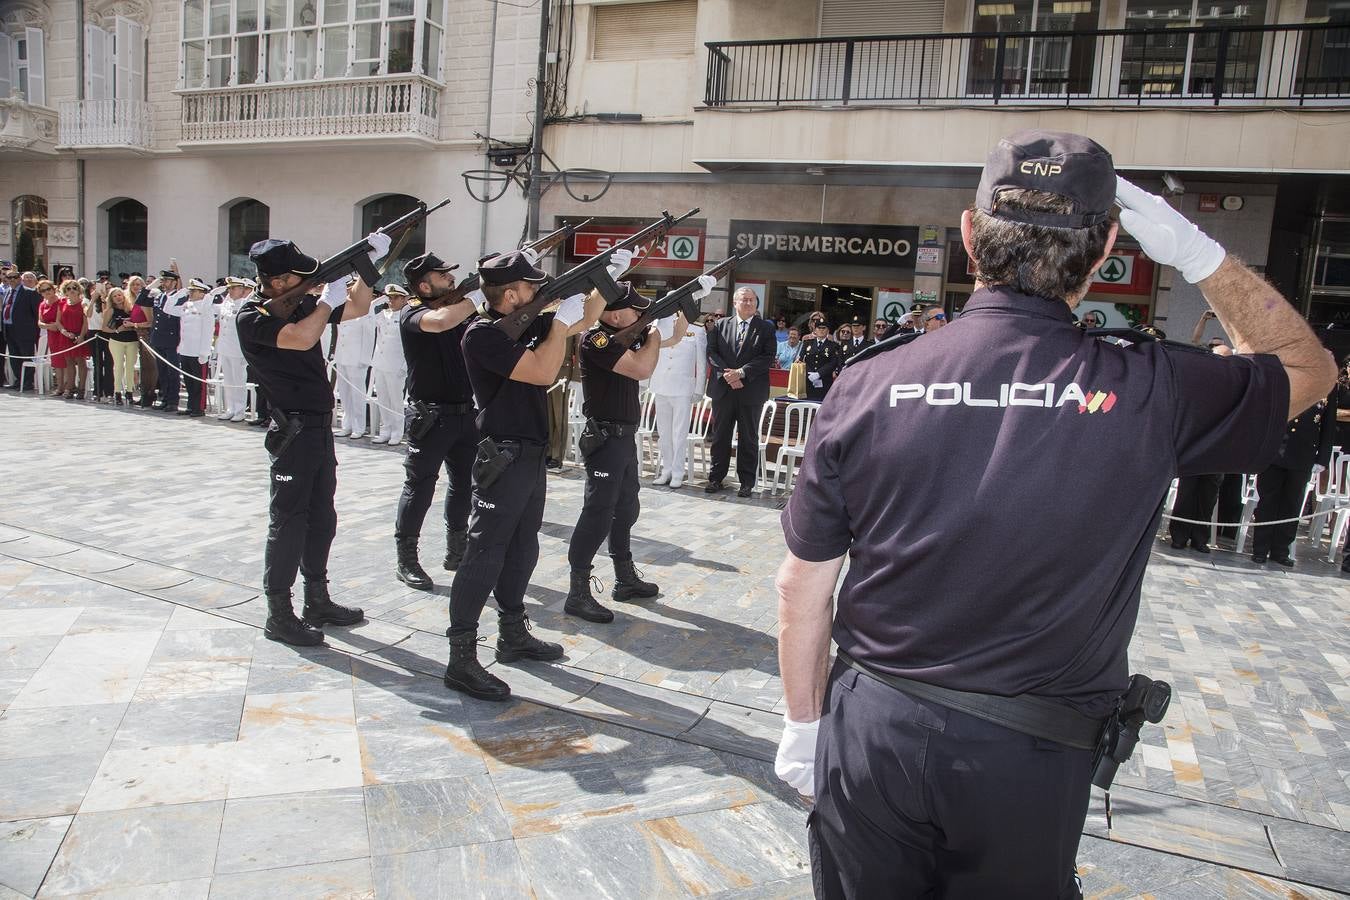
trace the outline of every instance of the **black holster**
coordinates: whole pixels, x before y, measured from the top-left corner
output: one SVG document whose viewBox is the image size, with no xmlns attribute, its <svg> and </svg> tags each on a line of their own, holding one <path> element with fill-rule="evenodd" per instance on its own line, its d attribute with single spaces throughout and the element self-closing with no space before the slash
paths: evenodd
<svg viewBox="0 0 1350 900">
<path fill-rule="evenodd" d="M 503 442 L 500 446 L 490 437 L 483 437 L 477 445 L 477 452 L 472 470 L 473 483 L 477 489 L 485 490 L 495 483 L 518 456 L 519 445 L 512 442 Z"/>
<path fill-rule="evenodd" d="M 609 432 L 606 426 L 593 419 L 587 419 L 578 441 L 578 447 L 583 457 L 588 457 L 603 446 L 610 436 Z"/>
<path fill-rule="evenodd" d="M 1118 698 L 1115 709 L 1104 725 L 1094 756 L 1092 783 L 1103 790 L 1109 791 L 1119 766 L 1130 758 L 1139 740 L 1141 726 L 1146 721 L 1155 724 L 1161 722 L 1170 704 L 1171 688 L 1168 683 L 1151 679 L 1141 674 L 1133 674 L 1127 690 Z"/>
<path fill-rule="evenodd" d="M 409 404 L 405 424 L 405 432 L 412 441 L 419 441 L 429 433 L 435 426 L 439 418 L 438 410 L 421 401 L 414 401 Z"/>
<path fill-rule="evenodd" d="M 282 411 L 274 407 L 269 411 L 272 421 L 268 428 L 264 440 L 265 449 L 275 458 L 280 458 L 294 441 L 304 426 L 302 421 L 298 418 L 289 417 Z"/>
</svg>

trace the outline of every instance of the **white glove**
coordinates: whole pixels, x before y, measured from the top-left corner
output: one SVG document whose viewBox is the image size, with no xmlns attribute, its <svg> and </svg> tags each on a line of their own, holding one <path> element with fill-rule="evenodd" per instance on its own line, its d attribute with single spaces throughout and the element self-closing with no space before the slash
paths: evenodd
<svg viewBox="0 0 1350 900">
<path fill-rule="evenodd" d="M 697 300 L 701 300 L 709 296 L 717 283 L 717 278 L 707 274 L 698 276 L 699 288 L 694 291 L 692 295 L 693 299 Z"/>
<path fill-rule="evenodd" d="M 539 254 L 530 248 L 522 248 L 521 253 L 528 262 L 533 266 L 537 266 L 539 259 Z"/>
<path fill-rule="evenodd" d="M 319 302 L 324 304 L 335 310 L 341 307 L 347 300 L 347 280 L 345 277 L 335 281 L 328 283 L 324 288 L 319 298 Z"/>
<path fill-rule="evenodd" d="M 610 276 L 616 279 L 623 275 L 630 267 L 634 256 L 632 251 L 620 249 L 613 252 L 610 258 L 610 264 L 607 266 Z"/>
<path fill-rule="evenodd" d="M 485 295 L 481 289 L 477 289 L 465 295 L 473 304 L 480 315 L 485 315 L 488 308 L 488 304 Z"/>
<path fill-rule="evenodd" d="M 817 372 L 808 372 L 807 376 L 808 380 L 815 388 L 823 388 L 823 383 L 821 375 Z"/>
<path fill-rule="evenodd" d="M 584 318 L 586 294 L 575 294 L 564 299 L 555 313 L 555 320 L 569 327 Z"/>
<path fill-rule="evenodd" d="M 205 299 L 212 299 L 225 293 L 228 289 L 228 285 L 223 285 L 215 288 L 209 293 L 207 295 Z"/>
<path fill-rule="evenodd" d="M 775 758 L 775 772 L 778 777 L 806 797 L 814 796 L 814 766 L 819 720 L 808 723 L 793 722 L 785 716 L 783 733 Z"/>
<path fill-rule="evenodd" d="M 1312 471 L 1312 475 L 1315 476 L 1319 475 L 1325 470 L 1325 466 L 1318 464 L 1314 464 Z"/>
<path fill-rule="evenodd" d="M 203 355 L 198 357 L 198 362 L 202 365 L 206 365 L 209 359 L 209 355 Z"/>
<path fill-rule="evenodd" d="M 371 233 L 366 236 L 365 240 L 371 245 L 372 249 L 368 255 L 372 262 L 378 261 L 386 255 L 391 247 L 392 241 L 389 236 L 377 231 Z"/>
<path fill-rule="evenodd" d="M 1225 258 L 1226 252 L 1222 246 L 1202 232 L 1191 222 L 1168 205 L 1163 198 L 1149 193 L 1118 176 L 1117 183 L 1117 201 L 1121 207 L 1120 223 L 1138 242 L 1148 257 L 1158 263 L 1175 267 L 1187 282 L 1196 283 L 1212 275 Z"/>
<path fill-rule="evenodd" d="M 658 320 L 656 323 L 660 340 L 663 342 L 669 339 L 673 336 L 677 316 L 671 315 Z"/>
</svg>

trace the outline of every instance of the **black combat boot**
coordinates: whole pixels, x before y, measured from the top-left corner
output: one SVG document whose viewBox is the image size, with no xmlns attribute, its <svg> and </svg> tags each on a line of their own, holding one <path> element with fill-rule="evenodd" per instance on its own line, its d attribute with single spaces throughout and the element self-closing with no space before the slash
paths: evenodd
<svg viewBox="0 0 1350 900">
<path fill-rule="evenodd" d="M 323 643 L 324 636 L 321 630 L 310 625 L 295 616 L 290 593 L 267 594 L 268 612 L 264 633 L 267 639 L 295 646 L 315 646 Z"/>
<path fill-rule="evenodd" d="M 444 569 L 452 571 L 457 570 L 463 561 L 467 545 L 467 530 L 456 531 L 452 530 L 447 532 L 447 549 L 443 564 Z"/>
<path fill-rule="evenodd" d="M 649 598 L 657 596 L 660 588 L 654 583 L 641 580 L 631 557 L 623 559 L 613 558 L 616 581 L 612 593 L 613 600 L 620 602 L 629 602 L 638 598 Z"/>
<path fill-rule="evenodd" d="M 504 701 L 510 698 L 511 692 L 508 684 L 489 673 L 479 662 L 476 655 L 477 637 L 471 633 L 466 635 L 449 635 L 449 660 L 443 680 L 447 687 L 479 699 L 491 701 Z"/>
<path fill-rule="evenodd" d="M 348 626 L 360 623 L 365 617 L 362 609 L 343 606 L 335 603 L 329 596 L 326 581 L 316 582 L 306 581 L 304 587 L 304 603 L 302 617 L 304 621 L 319 629 L 326 624 Z"/>
<path fill-rule="evenodd" d="M 530 625 L 528 617 L 523 613 L 502 613 L 499 618 L 499 633 L 496 649 L 497 662 L 508 663 L 521 659 L 548 661 L 560 659 L 565 653 L 561 645 L 542 641 L 533 637 L 530 633 Z"/>
<path fill-rule="evenodd" d="M 409 587 L 418 590 L 431 590 L 434 586 L 433 581 L 421 566 L 418 559 L 417 542 L 417 537 L 396 536 L 397 560 L 396 577 Z"/>
<path fill-rule="evenodd" d="M 596 623 L 609 623 L 615 618 L 612 612 L 597 602 L 591 592 L 591 567 L 583 568 L 571 568 L 570 585 L 564 608 L 565 613 Z M 602 590 L 601 586 L 596 590 Z"/>
</svg>

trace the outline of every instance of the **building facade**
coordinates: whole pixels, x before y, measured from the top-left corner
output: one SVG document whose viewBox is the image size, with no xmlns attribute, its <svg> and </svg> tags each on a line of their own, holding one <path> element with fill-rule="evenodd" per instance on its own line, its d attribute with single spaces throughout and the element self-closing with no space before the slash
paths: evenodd
<svg viewBox="0 0 1350 900">
<path fill-rule="evenodd" d="M 662 210 L 701 209 L 678 254 L 671 242 L 642 271 L 653 288 L 687 279 L 687 263 L 722 259 L 730 249 L 759 248 L 735 278 L 762 293 L 769 314 L 798 319 L 819 308 L 837 323 L 897 314 L 919 299 L 959 310 L 973 283 L 958 235 L 960 213 L 971 204 L 984 155 L 999 136 L 1027 126 L 1070 130 L 1093 136 L 1112 152 L 1119 169 L 1149 189 L 1170 194 L 1181 210 L 1248 263 L 1264 270 L 1314 323 L 1350 322 L 1350 7 L 1346 0 L 1173 0 L 874 0 L 664 0 L 629 3 L 571 0 L 553 6 L 555 81 L 566 98 L 552 111 L 544 146 L 561 169 L 611 172 L 608 189 L 590 203 L 558 190 L 544 196 L 543 222 L 594 216 L 593 230 L 617 233 Z M 1197 289 L 1150 262 L 1124 237 L 1093 286 L 1082 311 L 1108 325 L 1154 320 L 1174 337 L 1187 340 L 1205 304 Z M 728 296 L 718 292 L 707 302 L 725 309 Z"/>
<path fill-rule="evenodd" d="M 539 9 L 467 0 L 6 0 L 0 11 L 0 257 L 49 273 L 63 262 L 81 271 L 154 272 L 176 259 L 185 275 L 248 274 L 247 247 L 267 235 L 290 237 L 311 254 L 327 256 L 421 201 L 431 204 L 448 197 L 454 202 L 427 221 L 400 254 L 405 260 L 429 248 L 448 260 L 471 266 L 484 250 L 516 245 L 524 220 L 524 194 L 519 183 L 486 182 L 502 195 L 494 203 L 480 203 L 487 137 L 515 142 L 528 137 L 539 28 Z"/>
</svg>

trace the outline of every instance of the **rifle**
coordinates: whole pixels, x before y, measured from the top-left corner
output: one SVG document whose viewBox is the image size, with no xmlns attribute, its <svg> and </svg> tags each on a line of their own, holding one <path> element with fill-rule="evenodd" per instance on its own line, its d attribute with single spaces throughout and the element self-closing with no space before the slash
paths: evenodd
<svg viewBox="0 0 1350 900">
<path fill-rule="evenodd" d="M 591 217 L 574 224 L 566 224 L 552 232 L 524 245 L 523 249 L 528 249 L 534 252 L 541 258 L 563 243 L 577 231 L 591 222 Z M 445 305 L 452 305 L 461 301 L 469 294 L 479 289 L 481 285 L 480 275 L 476 271 L 466 277 L 455 287 L 444 294 L 423 302 L 434 302 L 445 301 Z"/>
<path fill-rule="evenodd" d="M 372 246 L 363 238 L 319 263 L 317 270 L 303 279 L 299 284 L 274 298 L 267 299 L 263 305 L 268 313 L 283 320 L 288 319 L 310 291 L 316 286 L 328 283 L 355 272 L 371 288 L 382 278 L 383 269 L 377 267 L 369 257 Z M 420 201 L 415 209 L 380 228 L 378 232 L 389 235 L 396 240 L 385 258 L 386 264 L 396 258 L 412 229 L 430 214 L 452 202 L 448 198 L 430 209 Z"/>
<path fill-rule="evenodd" d="M 695 278 L 669 292 L 642 312 L 633 324 L 612 332 L 612 339 L 628 347 L 651 323 L 677 312 L 683 312 L 688 323 L 695 321 L 701 310 L 693 295 L 700 287 L 699 279 Z M 753 248 L 739 255 L 735 254 L 703 273 L 719 280 L 734 269 L 737 265 L 755 252 Z M 612 330 L 602 323 L 600 327 Z"/>
<path fill-rule="evenodd" d="M 619 250 L 630 250 L 660 240 L 677 224 L 699 213 L 699 209 L 695 208 L 676 218 L 663 209 L 661 217 L 639 231 L 541 285 L 530 303 L 497 320 L 494 324 L 516 341 L 534 319 L 556 300 L 595 289 L 610 303 L 618 299 L 625 293 L 606 268 L 613 253 Z"/>
</svg>

